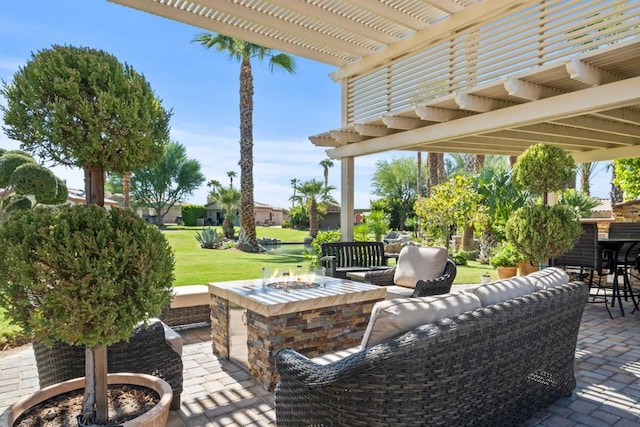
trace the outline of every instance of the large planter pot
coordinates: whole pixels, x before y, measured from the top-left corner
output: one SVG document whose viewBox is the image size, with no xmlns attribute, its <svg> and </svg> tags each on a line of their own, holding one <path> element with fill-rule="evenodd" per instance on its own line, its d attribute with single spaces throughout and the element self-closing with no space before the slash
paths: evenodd
<svg viewBox="0 0 640 427">
<path fill-rule="evenodd" d="M 165 427 L 173 394 L 171 387 L 163 380 L 157 377 L 144 374 L 118 373 L 108 375 L 108 384 L 128 384 L 141 386 L 149 388 L 157 392 L 160 397 L 160 401 L 149 411 L 144 414 L 121 425 L 125 427 Z M 55 384 L 45 388 L 15 403 L 10 407 L 8 415 L 8 426 L 13 426 L 14 422 L 25 412 L 30 408 L 55 396 L 72 391 L 84 388 L 85 382 L 84 377 L 82 377 Z"/>
<path fill-rule="evenodd" d="M 534 272 L 539 271 L 539 267 L 537 265 L 533 265 L 528 261 L 518 261 L 518 269 L 520 273 L 520 276 L 525 276 L 529 274 Z"/>
<path fill-rule="evenodd" d="M 516 276 L 517 274 L 517 266 L 514 266 L 510 267 L 497 267 L 498 276 L 500 279 L 504 279 Z"/>
</svg>

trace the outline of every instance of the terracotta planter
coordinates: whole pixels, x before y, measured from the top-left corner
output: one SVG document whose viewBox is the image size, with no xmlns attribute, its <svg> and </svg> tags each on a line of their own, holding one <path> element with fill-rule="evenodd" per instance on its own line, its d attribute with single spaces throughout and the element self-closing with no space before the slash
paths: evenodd
<svg viewBox="0 0 640 427">
<path fill-rule="evenodd" d="M 144 414 L 121 425 L 131 427 L 165 427 L 173 394 L 171 387 L 163 380 L 157 377 L 144 374 L 118 373 L 108 375 L 108 384 L 129 384 L 147 387 L 157 392 L 160 397 L 160 401 L 151 410 Z M 40 390 L 29 396 L 15 403 L 10 407 L 8 417 L 8 426 L 13 426 L 13 423 L 26 411 L 30 408 L 50 398 L 63 393 L 84 388 L 85 378 L 81 377 L 53 385 Z"/>
<path fill-rule="evenodd" d="M 539 267 L 536 265 L 532 265 L 530 262 L 526 261 L 519 261 L 518 264 L 518 268 L 520 276 L 525 276 L 529 274 L 534 272 L 539 271 Z"/>
<path fill-rule="evenodd" d="M 513 277 L 517 275 L 517 266 L 513 266 L 511 267 L 497 267 L 498 277 L 501 279 L 505 279 L 511 277 Z"/>
</svg>

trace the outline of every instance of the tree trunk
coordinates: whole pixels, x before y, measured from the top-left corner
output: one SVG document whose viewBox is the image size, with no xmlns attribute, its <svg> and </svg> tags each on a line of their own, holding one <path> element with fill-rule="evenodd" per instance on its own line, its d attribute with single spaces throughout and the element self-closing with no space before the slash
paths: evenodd
<svg viewBox="0 0 640 427">
<path fill-rule="evenodd" d="M 240 225 L 246 234 L 250 246 L 257 252 L 258 250 L 255 222 L 253 190 L 254 192 L 253 177 L 253 134 L 252 130 L 253 126 L 252 122 L 253 102 L 253 81 L 251 65 L 249 58 L 244 58 L 241 65 L 240 80 L 240 160 L 241 178 L 240 188 L 241 192 L 240 211 Z"/>
<path fill-rule="evenodd" d="M 311 237 L 315 238 L 318 233 L 319 223 L 318 218 L 317 203 L 315 199 L 312 199 L 311 202 L 309 216 L 309 233 Z"/>
<path fill-rule="evenodd" d="M 513 168 L 513 167 L 517 161 L 518 156 L 509 156 L 509 163 L 511 168 Z"/>
<path fill-rule="evenodd" d="M 474 168 L 474 172 L 478 173 L 479 172 L 484 168 L 486 158 L 485 155 L 481 155 L 479 154 L 475 156 Z"/>
<path fill-rule="evenodd" d="M 108 417 L 108 407 L 107 392 L 108 388 L 107 365 L 107 347 L 104 345 L 99 345 L 91 348 L 87 347 L 85 351 L 85 390 L 83 400 L 83 409 L 82 413 L 87 423 L 94 421 L 103 423 L 107 421 Z"/>
<path fill-rule="evenodd" d="M 122 180 L 123 186 L 124 208 L 126 209 L 130 208 L 130 184 L 131 172 L 125 172 L 123 175 L 123 182 Z"/>
<path fill-rule="evenodd" d="M 428 158 L 428 172 L 429 174 L 427 184 L 427 198 L 431 195 L 432 188 L 438 184 L 438 164 L 437 153 L 431 153 L 431 152 L 427 154 Z"/>
<path fill-rule="evenodd" d="M 104 193 L 105 181 L 105 173 L 103 167 L 99 165 L 94 165 L 89 168 L 84 168 L 85 192 L 85 200 L 87 205 L 91 204 L 95 204 L 104 208 L 104 201 L 105 197 Z"/>
</svg>

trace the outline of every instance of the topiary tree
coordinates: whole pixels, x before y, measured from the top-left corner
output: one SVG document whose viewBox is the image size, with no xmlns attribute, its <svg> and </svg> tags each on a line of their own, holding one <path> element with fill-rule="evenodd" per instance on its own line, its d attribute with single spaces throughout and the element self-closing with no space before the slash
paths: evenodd
<svg viewBox="0 0 640 427">
<path fill-rule="evenodd" d="M 541 194 L 543 198 L 543 204 L 547 204 L 547 193 L 567 188 L 575 179 L 576 174 L 575 167 L 575 163 L 572 157 L 568 155 L 560 148 L 547 144 L 537 144 L 530 147 L 519 157 L 513 169 L 514 170 L 513 179 L 515 184 L 522 189 Z"/>
<path fill-rule="evenodd" d="M 0 221 L 4 220 L 13 211 L 25 209 L 29 209 L 38 204 L 60 204 L 66 202 L 68 194 L 67 188 L 64 182 L 53 174 L 50 170 L 38 164 L 32 156 L 18 150 L 12 151 L 1 150 L 0 155 L 0 209 Z"/>
<path fill-rule="evenodd" d="M 97 365 L 90 356 L 91 350 L 128 339 L 137 323 L 158 313 L 169 303 L 172 291 L 174 262 L 173 252 L 163 234 L 155 227 L 150 226 L 128 209 L 114 208 L 108 211 L 96 205 L 66 205 L 58 208 L 42 207 L 13 214 L 0 228 L 0 304 L 13 321 L 45 343 L 58 340 L 67 344 L 87 347 L 87 366 L 85 396 L 83 415 L 86 422 L 107 421 L 106 405 L 94 407 L 96 389 L 91 383 L 103 376 L 106 385 L 106 351 L 103 371 L 96 372 Z"/>
<path fill-rule="evenodd" d="M 544 144 L 537 144 L 528 148 L 518 159 L 514 166 L 514 182 L 520 187 L 529 191 L 542 194 L 543 205 L 538 205 L 531 202 L 516 211 L 509 219 L 506 224 L 506 237 L 524 257 L 533 263 L 538 264 L 546 261 L 550 258 L 556 258 L 572 248 L 581 233 L 579 217 L 575 210 L 565 205 L 547 206 L 547 193 L 561 190 L 567 187 L 575 177 L 575 161 L 560 148 Z"/>
<path fill-rule="evenodd" d="M 0 94 L 6 97 L 7 105 L 0 107 L 4 114 L 4 131 L 8 137 L 21 142 L 21 148 L 55 164 L 83 168 L 87 204 L 104 205 L 104 179 L 107 172 L 125 173 L 159 161 L 163 153 L 163 146 L 169 139 L 169 121 L 171 114 L 165 110 L 144 77 L 127 64 L 121 64 L 116 57 L 101 50 L 79 47 L 56 45 L 31 55 L 31 59 L 15 73 L 11 83 L 4 83 Z"/>
<path fill-rule="evenodd" d="M 105 176 L 107 172 L 124 173 L 158 162 L 169 139 L 169 119 L 171 114 L 165 110 L 144 77 L 127 64 L 122 64 L 112 55 L 97 49 L 55 45 L 32 55 L 30 60 L 14 74 L 12 83 L 4 83 L 0 92 L 7 100 L 7 107 L 1 106 L 7 136 L 21 142 L 21 148 L 54 163 L 84 169 L 86 204 L 104 205 Z M 19 246 L 4 246 L 7 255 L 17 262 L 34 261 L 34 267 L 21 276 L 2 276 L 4 281 L 10 284 L 22 283 L 24 276 L 38 281 L 31 286 L 47 286 L 56 289 L 67 281 L 82 281 L 80 293 L 67 292 L 58 302 L 67 305 L 71 326 L 94 322 L 95 329 L 76 328 L 75 334 L 57 333 L 49 320 L 43 318 L 35 311 L 33 327 L 40 324 L 39 331 L 57 336 L 68 344 L 86 343 L 86 381 L 83 414 L 87 419 L 107 420 L 107 391 L 106 346 L 114 340 L 130 337 L 135 323 L 161 311 L 159 301 L 168 302 L 167 292 L 159 292 L 158 299 L 147 292 L 155 286 L 144 281 L 152 275 L 146 269 L 160 268 L 155 279 L 160 290 L 173 282 L 172 274 L 154 262 L 157 258 L 147 253 L 146 246 L 155 246 L 158 251 L 164 251 L 141 225 L 141 220 L 131 214 L 107 213 L 85 205 L 72 210 L 62 210 L 60 215 L 38 213 L 34 220 L 50 221 L 52 235 L 59 226 L 59 238 L 67 246 L 59 248 L 68 256 L 58 259 L 54 251 L 55 245 L 47 240 L 47 228 L 7 228 L 7 232 L 24 233 L 49 248 L 36 251 L 41 258 L 31 258 Z M 32 304 L 59 304 L 36 293 Z M 120 308 L 124 300 L 129 301 L 125 306 L 138 308 L 124 314 Z M 88 314 L 92 310 L 102 314 L 100 321 Z M 132 285 L 131 291 L 126 288 L 123 296 L 121 283 Z M 30 217 L 25 215 L 16 220 L 16 225 Z M 105 368 L 96 373 L 95 365 Z M 173 271 L 173 261 L 166 267 Z M 71 306 L 85 305 L 83 310 Z M 85 276 L 93 280 L 84 283 Z M 96 396 L 105 397 L 96 402 Z M 31 244 L 29 239 L 22 246 Z M 124 278 L 125 270 L 130 277 Z"/>
</svg>

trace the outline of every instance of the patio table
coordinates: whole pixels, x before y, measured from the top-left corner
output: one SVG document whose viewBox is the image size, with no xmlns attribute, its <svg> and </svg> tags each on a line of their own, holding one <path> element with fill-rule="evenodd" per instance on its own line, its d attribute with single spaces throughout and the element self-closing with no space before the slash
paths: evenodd
<svg viewBox="0 0 640 427">
<path fill-rule="evenodd" d="M 359 345 L 368 323 L 374 303 L 385 299 L 387 288 L 330 277 L 323 277 L 312 287 L 282 289 L 265 286 L 262 279 L 210 283 L 212 320 L 211 324 L 213 353 L 231 359 L 230 324 L 230 305 L 235 304 L 246 309 L 247 343 L 247 359 L 249 372 L 266 390 L 273 390 L 277 381 L 277 372 L 275 364 L 275 354 L 283 347 L 292 348 L 310 357 Z"/>
<path fill-rule="evenodd" d="M 598 241 L 599 246 L 605 251 L 611 251 L 610 269 L 613 273 L 613 282 L 612 286 L 613 294 L 613 304 L 617 298 L 621 314 L 624 318 L 625 314 L 619 285 L 618 274 L 618 257 L 619 259 L 621 249 L 627 244 L 629 244 L 631 248 L 639 244 L 640 244 L 640 238 L 599 238 Z M 623 275 L 623 286 L 629 290 L 633 305 L 634 305 L 634 312 L 639 309 L 638 301 L 636 300 L 627 275 L 626 266 Z M 629 249 L 625 252 L 629 253 Z"/>
</svg>

